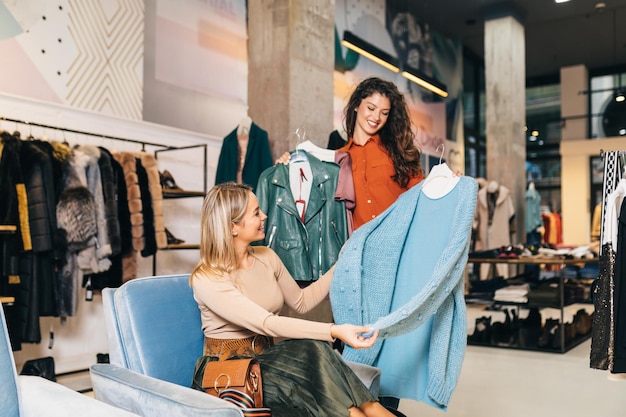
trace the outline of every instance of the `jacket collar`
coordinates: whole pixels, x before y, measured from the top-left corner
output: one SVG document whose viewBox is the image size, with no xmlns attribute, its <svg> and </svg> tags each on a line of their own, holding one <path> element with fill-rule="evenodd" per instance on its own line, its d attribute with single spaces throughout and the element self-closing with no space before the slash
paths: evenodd
<svg viewBox="0 0 626 417">
<path fill-rule="evenodd" d="M 316 158 L 308 152 L 300 150 L 299 152 L 306 152 L 313 176 L 312 180 L 313 184 L 311 190 L 305 213 L 305 218 L 304 223 L 307 223 L 311 218 L 315 217 L 326 203 L 326 196 L 323 192 L 324 187 L 332 185 L 326 183 L 334 178 L 328 168 L 327 162 L 323 162 Z M 289 180 L 289 166 L 284 164 L 278 164 L 270 181 L 270 184 L 281 189 L 277 194 L 277 206 L 294 216 L 299 217 L 293 196 L 291 192 Z"/>
</svg>

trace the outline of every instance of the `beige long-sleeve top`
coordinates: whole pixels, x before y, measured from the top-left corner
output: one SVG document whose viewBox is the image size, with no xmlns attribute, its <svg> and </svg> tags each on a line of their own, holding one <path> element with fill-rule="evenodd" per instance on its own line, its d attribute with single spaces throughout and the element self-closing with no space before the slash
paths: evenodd
<svg viewBox="0 0 626 417">
<path fill-rule="evenodd" d="M 303 290 L 298 286 L 274 251 L 266 247 L 254 246 L 254 261 L 249 269 L 239 270 L 231 276 L 219 277 L 196 274 L 191 282 L 195 299 L 201 312 L 202 330 L 206 337 L 221 339 L 245 338 L 257 334 L 286 338 L 306 338 L 331 341 L 331 323 L 322 323 L 278 315 L 285 304 L 300 313 L 306 313 L 315 307 L 328 295 L 334 269 L 332 268 L 318 280 Z"/>
</svg>

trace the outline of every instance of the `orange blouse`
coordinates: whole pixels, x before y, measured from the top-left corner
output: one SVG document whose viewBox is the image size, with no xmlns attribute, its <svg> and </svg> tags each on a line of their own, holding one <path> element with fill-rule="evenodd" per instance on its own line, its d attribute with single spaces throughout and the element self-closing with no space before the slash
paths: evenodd
<svg viewBox="0 0 626 417">
<path fill-rule="evenodd" d="M 406 188 L 400 187 L 391 177 L 396 173 L 392 162 L 380 140 L 379 134 L 367 139 L 365 145 L 359 145 L 350 139 L 347 144 L 337 151 L 349 152 L 352 160 L 352 171 L 356 198 L 353 216 L 355 230 L 366 222 L 374 218 L 396 201 L 400 194 L 422 181 L 424 177 L 421 171 L 410 179 Z"/>
</svg>

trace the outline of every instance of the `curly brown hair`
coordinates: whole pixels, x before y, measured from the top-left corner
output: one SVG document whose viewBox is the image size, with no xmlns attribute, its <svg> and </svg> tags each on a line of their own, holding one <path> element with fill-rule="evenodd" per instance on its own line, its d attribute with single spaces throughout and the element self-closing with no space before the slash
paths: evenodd
<svg viewBox="0 0 626 417">
<path fill-rule="evenodd" d="M 391 159 L 396 173 L 391 178 L 402 187 L 406 187 L 411 177 L 421 172 L 420 151 L 414 143 L 415 135 L 411 127 L 411 123 L 404 95 L 400 92 L 395 84 L 377 77 L 371 77 L 362 81 L 353 92 L 344 110 L 344 117 L 345 129 L 349 138 L 353 137 L 357 117 L 356 110 L 364 99 L 375 93 L 379 93 L 389 99 L 391 106 L 387 121 L 379 132 L 381 142 Z"/>
</svg>

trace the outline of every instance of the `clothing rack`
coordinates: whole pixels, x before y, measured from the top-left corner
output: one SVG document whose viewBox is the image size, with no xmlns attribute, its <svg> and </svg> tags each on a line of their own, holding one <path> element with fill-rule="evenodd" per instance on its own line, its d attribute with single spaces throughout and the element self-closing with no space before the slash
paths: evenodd
<svg viewBox="0 0 626 417">
<path fill-rule="evenodd" d="M 207 169 L 208 161 L 208 153 L 207 144 L 198 144 L 182 146 L 172 146 L 141 140 L 132 139 L 109 135 L 56 126 L 23 120 L 4 117 L 0 116 L 0 122 L 6 121 L 27 126 L 34 126 L 43 128 L 99 138 L 103 139 L 120 141 L 130 143 L 140 144 L 142 146 L 141 151 L 145 153 L 145 146 L 151 146 L 161 148 L 154 151 L 154 156 L 158 159 L 159 153 L 168 151 L 183 150 L 197 148 L 203 148 L 203 191 L 201 195 L 206 194 L 208 187 Z M 185 197 L 198 195 L 198 192 L 184 192 L 175 194 L 178 197 Z M 156 254 L 153 258 L 153 274 L 156 275 Z M 1 233 L 6 233 L 0 230 Z"/>
<path fill-rule="evenodd" d="M 145 146 L 151 146 L 168 149 L 179 149 L 179 148 L 166 145 L 149 142 L 148 141 L 125 138 L 102 134 L 67 128 L 63 127 L 55 126 L 22 120 L 4 117 L 0 117 L 0 122 L 4 121 L 11 122 L 28 126 L 34 126 L 42 128 L 77 134 L 101 138 L 139 144 L 142 145 L 142 151 L 145 151 Z"/>
<path fill-rule="evenodd" d="M 90 132 L 74 129 L 50 125 L 5 117 L 0 117 L 0 122 L 4 121 L 11 122 L 28 126 L 33 126 L 65 132 L 106 139 L 138 144 L 142 145 L 142 152 L 145 152 L 145 147 L 150 146 L 162 148 L 154 151 L 155 158 L 158 158 L 158 153 L 166 151 L 191 149 L 192 148 L 203 148 L 204 181 L 203 188 L 205 194 L 207 190 L 207 176 L 206 172 L 207 162 L 207 144 L 197 144 L 177 147 L 141 140 L 132 139 L 108 135 Z"/>
</svg>

